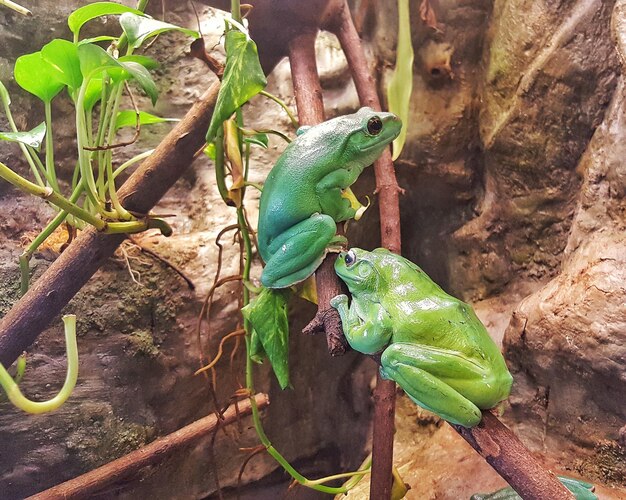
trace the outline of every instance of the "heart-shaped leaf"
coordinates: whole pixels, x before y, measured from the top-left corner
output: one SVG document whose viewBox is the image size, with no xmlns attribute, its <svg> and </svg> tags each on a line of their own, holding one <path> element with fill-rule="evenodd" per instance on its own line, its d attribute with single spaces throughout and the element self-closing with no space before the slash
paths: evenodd
<svg viewBox="0 0 626 500">
<path fill-rule="evenodd" d="M 241 310 L 242 314 L 251 324 L 260 343 L 270 362 L 274 372 L 282 389 L 286 388 L 289 384 L 288 354 L 289 350 L 288 342 L 289 334 L 287 311 L 287 304 L 290 293 L 288 289 L 278 290 L 263 288 L 260 294 L 249 304 Z M 257 359 L 262 355 L 257 342 L 254 354 Z"/>
<path fill-rule="evenodd" d="M 115 125 L 116 130 L 125 127 L 135 127 L 137 123 L 137 113 L 133 110 L 125 110 L 118 113 Z M 169 118 L 163 118 L 140 110 L 139 115 L 139 125 L 146 125 L 167 122 L 179 121 L 180 120 Z"/>
<path fill-rule="evenodd" d="M 41 52 L 30 53 L 19 57 L 16 61 L 14 69 L 14 76 L 17 83 L 25 90 L 36 96 L 44 102 L 49 102 L 63 89 L 64 85 L 56 77 L 57 72 L 51 66 L 43 57 Z"/>
<path fill-rule="evenodd" d="M 128 39 L 129 45 L 133 48 L 138 48 L 145 40 L 149 38 L 165 32 L 174 30 L 179 31 L 195 39 L 199 38 L 200 34 L 197 31 L 180 27 L 172 24 L 160 21 L 147 17 L 130 13 L 125 13 L 120 16 L 120 23 Z"/>
<path fill-rule="evenodd" d="M 45 136 L 46 128 L 45 122 L 43 122 L 28 132 L 0 132 L 0 140 L 3 140 L 13 142 L 18 142 L 26 145 L 38 150 L 43 142 Z"/>
<path fill-rule="evenodd" d="M 245 34 L 232 28 L 226 35 L 225 45 L 226 53 L 226 63 L 223 77 L 215 108 L 207 134 L 207 142 L 212 142 L 218 129 L 227 118 L 237 109 L 262 90 L 266 86 L 267 82 L 259 61 L 256 44 Z"/>
<path fill-rule="evenodd" d="M 117 15 L 129 12 L 141 15 L 143 13 L 136 9 L 114 2 L 94 2 L 78 9 L 71 13 L 68 18 L 68 25 L 77 40 L 81 27 L 88 21 L 101 16 L 110 15 Z"/>
<path fill-rule="evenodd" d="M 49 63 L 56 79 L 66 85 L 72 90 L 76 90 L 80 87 L 83 78 L 81 72 L 77 46 L 69 41 L 61 39 L 55 39 L 44 46 L 41 51 L 42 56 L 45 61 Z"/>
</svg>

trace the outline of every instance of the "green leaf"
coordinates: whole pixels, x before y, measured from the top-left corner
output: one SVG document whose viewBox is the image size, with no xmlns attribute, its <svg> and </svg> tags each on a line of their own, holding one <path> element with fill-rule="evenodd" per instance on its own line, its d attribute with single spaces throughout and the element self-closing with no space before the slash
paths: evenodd
<svg viewBox="0 0 626 500">
<path fill-rule="evenodd" d="M 70 89 L 75 90 L 79 88 L 83 79 L 80 67 L 80 63 L 77 46 L 69 41 L 61 39 L 55 39 L 44 46 L 41 51 L 42 57 L 51 67 L 55 78 L 60 82 L 68 86 Z"/>
<path fill-rule="evenodd" d="M 290 293 L 289 289 L 283 290 L 263 289 L 260 294 L 249 304 L 242 309 L 242 314 L 251 324 L 272 366 L 274 372 L 282 389 L 286 388 L 289 384 L 288 355 L 289 348 L 288 343 L 289 331 L 287 313 L 287 304 Z M 258 360 L 260 352 L 258 348 L 252 352 Z"/>
<path fill-rule="evenodd" d="M 216 157 L 216 147 L 214 142 L 212 142 L 207 144 L 203 151 L 206 156 L 212 160 L 215 161 Z"/>
<path fill-rule="evenodd" d="M 244 141 L 253 145 L 258 145 L 267 150 L 269 142 L 268 134 L 262 133 L 258 133 L 250 136 L 244 136 Z"/>
<path fill-rule="evenodd" d="M 129 61 L 129 62 L 120 63 L 146 93 L 151 99 L 152 104 L 154 105 L 158 98 L 158 89 L 148 70 L 140 64 L 136 62 Z"/>
<path fill-rule="evenodd" d="M 259 336 L 253 328 L 251 335 L 250 342 L 250 358 L 256 363 L 262 364 L 265 357 L 267 357 Z"/>
<path fill-rule="evenodd" d="M 141 55 L 126 55 L 128 56 L 123 56 L 118 59 L 119 62 L 134 62 L 140 64 L 147 69 L 151 70 L 155 69 L 159 67 L 159 63 L 154 59 L 150 57 Z"/>
<path fill-rule="evenodd" d="M 135 127 L 137 123 L 137 113 L 133 110 L 125 110 L 118 113 L 115 125 L 116 130 L 125 127 Z M 154 124 L 158 123 L 178 121 L 180 120 L 169 118 L 163 118 L 140 110 L 139 115 L 139 124 L 142 125 Z"/>
<path fill-rule="evenodd" d="M 110 15 L 117 15 L 129 12 L 141 15 L 143 13 L 136 9 L 114 2 L 96 2 L 84 6 L 71 13 L 68 18 L 68 25 L 77 40 L 78 34 L 82 26 L 88 21 L 101 16 Z"/>
<path fill-rule="evenodd" d="M 98 72 L 106 71 L 114 81 L 120 81 L 128 78 L 128 73 L 120 63 L 103 49 L 96 45 L 92 44 L 78 45 L 78 54 L 80 62 L 80 66 L 81 72 L 84 78 L 99 77 Z"/>
<path fill-rule="evenodd" d="M 36 96 L 44 102 L 49 102 L 63 89 L 64 85 L 55 78 L 56 72 L 44 59 L 41 52 L 34 53 L 21 56 L 16 60 L 14 71 L 14 76 L 17 83 L 25 90 Z"/>
<path fill-rule="evenodd" d="M 266 86 L 267 82 L 259 61 L 256 44 L 248 36 L 241 32 L 233 29 L 226 33 L 225 47 L 226 51 L 226 63 L 223 77 L 215 108 L 207 134 L 207 142 L 212 142 L 218 129 L 227 118 L 237 109 L 258 93 Z"/>
<path fill-rule="evenodd" d="M 138 48 L 145 40 L 149 38 L 165 32 L 175 30 L 186 34 L 195 39 L 199 38 L 200 34 L 197 31 L 180 27 L 175 25 L 160 21 L 147 17 L 130 13 L 125 13 L 120 16 L 120 23 L 128 39 L 129 45 L 133 48 Z"/>
<path fill-rule="evenodd" d="M 45 136 L 46 130 L 45 122 L 43 122 L 28 132 L 0 132 L 0 140 L 3 140 L 13 142 L 18 142 L 34 148 L 38 150 L 43 142 Z"/>
<path fill-rule="evenodd" d="M 398 116 L 402 122 L 402 127 L 399 135 L 393 142 L 393 160 L 397 159 L 401 152 L 405 142 L 409 120 L 409 108 L 412 89 L 413 67 L 414 54 L 411 39 L 409 5 L 409 0 L 398 0 L 398 12 L 399 18 L 397 51 L 396 58 L 396 66 L 388 85 L 387 94 L 389 110 Z"/>
</svg>

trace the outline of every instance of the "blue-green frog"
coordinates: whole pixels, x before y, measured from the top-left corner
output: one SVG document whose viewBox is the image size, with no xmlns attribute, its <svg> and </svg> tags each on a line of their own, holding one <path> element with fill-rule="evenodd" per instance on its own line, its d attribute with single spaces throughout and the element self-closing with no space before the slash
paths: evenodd
<svg viewBox="0 0 626 500">
<path fill-rule="evenodd" d="M 508 397 L 512 382 L 502 354 L 470 306 L 446 293 L 416 265 L 407 259 L 381 248 L 371 252 L 355 248 L 340 254 L 335 263 L 335 271 L 348 287 L 352 296 L 350 307 L 347 295 L 340 295 L 331 299 L 331 304 L 340 314 L 345 336 L 352 348 L 365 354 L 381 353 L 381 376 L 397 382 L 415 403 L 437 414 L 447 421 L 467 427 L 476 426 L 481 420 L 481 409 L 491 408 Z"/>
<path fill-rule="evenodd" d="M 260 201 L 258 232 L 258 249 L 266 264 L 261 277 L 264 286 L 270 288 L 285 288 L 304 280 L 316 270 L 329 250 L 336 250 L 347 241 L 336 234 L 336 223 L 354 218 L 362 208 L 349 188 L 357 179 L 363 170 L 377 159 L 385 148 L 400 132 L 401 122 L 394 114 L 383 112 L 376 112 L 369 108 L 361 108 L 357 113 L 338 117 L 314 126 L 300 128 L 296 139 L 285 149 L 265 181 Z"/>
</svg>

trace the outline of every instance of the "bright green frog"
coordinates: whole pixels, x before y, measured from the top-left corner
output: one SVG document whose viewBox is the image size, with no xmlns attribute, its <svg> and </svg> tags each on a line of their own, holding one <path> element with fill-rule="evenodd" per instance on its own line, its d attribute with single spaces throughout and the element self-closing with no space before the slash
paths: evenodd
<svg viewBox="0 0 626 500">
<path fill-rule="evenodd" d="M 453 423 L 469 427 L 477 425 L 481 419 L 480 409 L 491 408 L 509 396 L 512 380 L 500 351 L 470 306 L 447 294 L 415 264 L 384 249 L 377 249 L 371 252 L 355 248 L 340 254 L 335 264 L 335 271 L 347 285 L 352 296 L 352 302 L 349 308 L 347 295 L 339 295 L 331 300 L 331 305 L 337 309 L 341 317 L 344 333 L 352 348 L 367 355 L 382 352 L 380 372 L 383 377 L 397 382 L 414 402 Z"/>
<path fill-rule="evenodd" d="M 298 132 L 298 137 L 287 147 L 266 179 L 261 197 L 258 230 L 258 246 L 261 255 L 266 264 L 261 279 L 263 285 L 269 288 L 285 288 L 303 280 L 312 274 L 322 261 L 326 253 L 345 242 L 345 238 L 336 235 L 336 222 L 344 221 L 355 217 L 357 210 L 349 200 L 349 188 L 364 169 L 378 158 L 384 149 L 400 133 L 401 121 L 392 113 L 376 112 L 368 108 L 361 108 L 357 113 L 336 118 L 311 127 L 302 127 Z"/>
</svg>

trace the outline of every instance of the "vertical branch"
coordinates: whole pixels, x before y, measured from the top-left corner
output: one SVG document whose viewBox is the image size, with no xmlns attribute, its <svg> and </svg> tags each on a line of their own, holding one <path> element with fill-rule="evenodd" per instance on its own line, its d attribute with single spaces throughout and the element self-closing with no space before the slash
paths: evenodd
<svg viewBox="0 0 626 500">
<path fill-rule="evenodd" d="M 372 469 L 370 487 L 370 498 L 387 499 L 391 497 L 392 479 L 395 406 L 396 386 L 392 380 L 383 380 L 378 373 L 376 388 L 374 392 L 374 411 L 372 457 Z M 348 62 L 361 105 L 370 107 L 376 110 L 381 110 L 381 104 L 377 92 L 375 82 L 369 69 L 361 43 L 353 22 L 348 5 L 344 3 L 338 22 L 333 29 L 339 40 Z M 383 154 L 374 164 L 377 191 L 379 202 L 381 233 L 381 245 L 396 253 L 401 253 L 400 211 L 399 206 L 399 190 L 389 148 Z"/>
<path fill-rule="evenodd" d="M 289 58 L 299 120 L 301 125 L 314 125 L 324 120 L 324 108 L 321 88 L 315 58 L 315 41 L 317 33 L 317 27 L 303 32 L 291 40 L 289 44 Z M 342 293 L 341 285 L 334 271 L 334 261 L 337 254 L 328 254 L 322 264 L 315 273 L 318 301 L 318 312 L 310 324 L 303 330 L 305 333 L 326 332 L 327 341 L 329 352 L 333 355 L 339 355 L 345 353 L 346 345 L 339 316 L 336 310 L 330 307 L 330 299 Z M 338 229 L 343 233 L 343 224 L 339 224 Z"/>
</svg>

